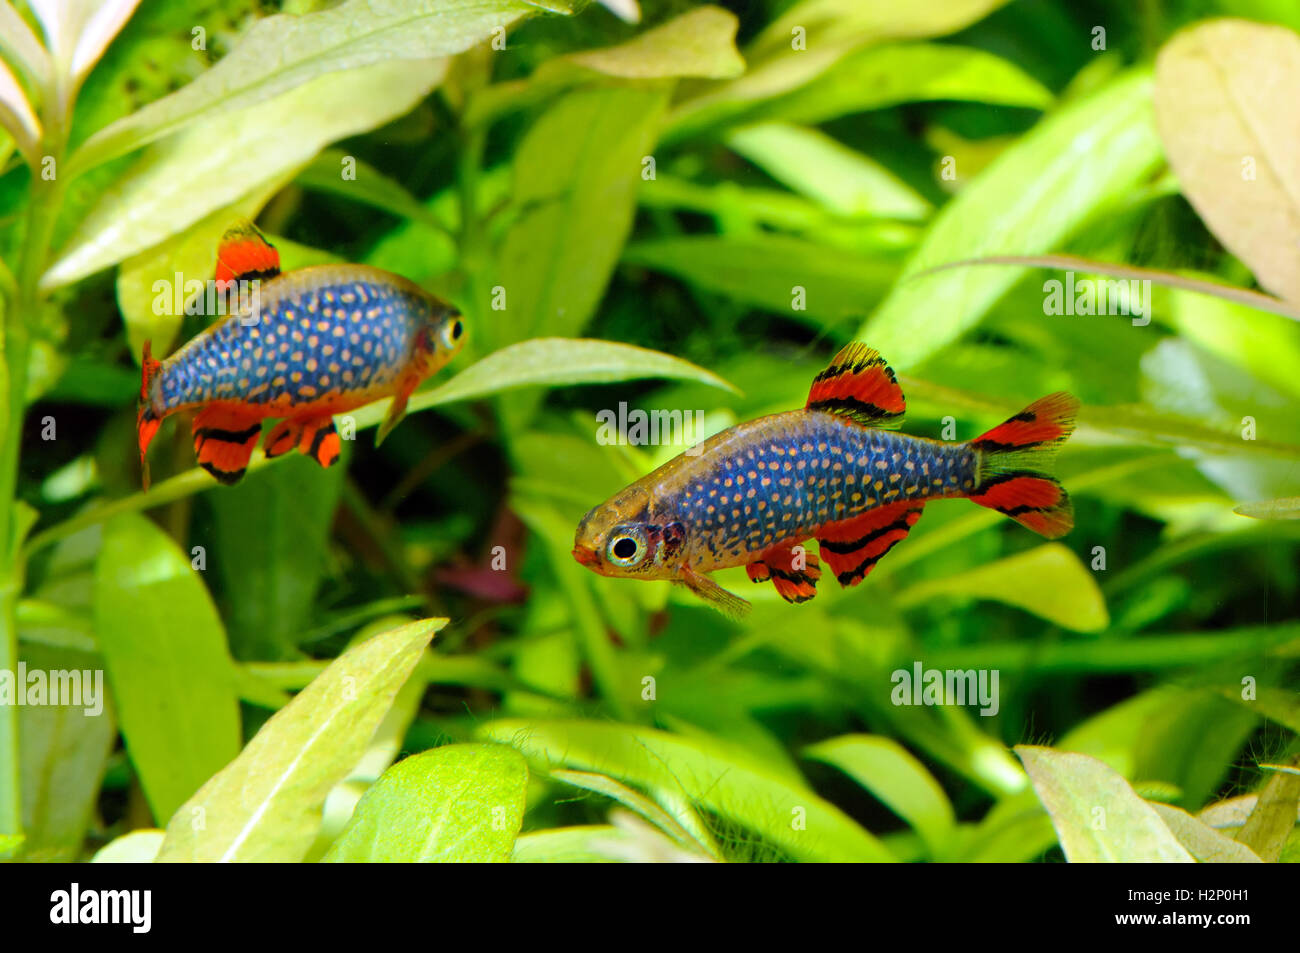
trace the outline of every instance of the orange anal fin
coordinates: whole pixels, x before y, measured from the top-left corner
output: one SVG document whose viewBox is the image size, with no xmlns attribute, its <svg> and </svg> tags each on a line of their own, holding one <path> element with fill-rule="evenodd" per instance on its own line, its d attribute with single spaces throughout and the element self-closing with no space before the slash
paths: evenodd
<svg viewBox="0 0 1300 953">
<path fill-rule="evenodd" d="M 746 567 L 751 580 L 758 582 L 771 580 L 776 590 L 786 601 L 797 604 L 808 601 L 816 595 L 816 583 L 821 575 L 820 563 L 817 556 L 806 551 L 804 547 L 791 543 L 766 550 L 759 559 Z"/>
<path fill-rule="evenodd" d="M 231 485 L 238 482 L 243 476 L 261 433 L 261 426 L 258 420 L 244 413 L 226 408 L 210 407 L 198 413 L 192 425 L 197 461 L 222 484 Z"/>
<path fill-rule="evenodd" d="M 341 452 L 341 443 L 333 417 L 326 416 L 301 420 L 301 432 L 297 445 L 300 451 L 313 459 L 323 467 L 328 468 L 338 462 Z"/>
<path fill-rule="evenodd" d="M 892 370 L 877 351 L 858 341 L 842 349 L 827 367 L 814 378 L 806 408 L 836 414 L 867 426 L 880 427 L 896 426 L 901 420 L 906 408 L 903 392 Z"/>
<path fill-rule="evenodd" d="M 277 424 L 269 431 L 263 444 L 265 456 L 269 458 L 277 457 L 289 452 L 299 445 L 302 435 L 302 419 L 288 418 Z"/>
<path fill-rule="evenodd" d="M 920 517 L 924 505 L 909 501 L 900 501 L 875 508 L 860 516 L 824 527 L 818 534 L 821 557 L 835 574 L 842 587 L 856 586 L 869 573 L 883 556 L 907 535 Z"/>
<path fill-rule="evenodd" d="M 215 279 L 219 284 L 239 280 L 269 280 L 280 273 L 279 254 L 252 223 L 245 221 L 228 229 L 221 238 L 218 249 Z"/>
</svg>

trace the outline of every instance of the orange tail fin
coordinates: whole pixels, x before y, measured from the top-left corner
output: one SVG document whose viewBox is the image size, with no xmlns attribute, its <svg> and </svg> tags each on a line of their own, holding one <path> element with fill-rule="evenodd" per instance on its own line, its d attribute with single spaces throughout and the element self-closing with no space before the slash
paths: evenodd
<svg viewBox="0 0 1300 953">
<path fill-rule="evenodd" d="M 1058 538 L 1073 528 L 1073 509 L 1068 494 L 1050 472 L 1056 452 L 1074 429 L 1079 400 L 1068 393 L 1059 392 L 1038 400 L 1021 412 L 971 442 L 980 455 L 979 482 L 969 498 L 975 503 L 995 510 L 1048 538 Z"/>
<path fill-rule="evenodd" d="M 142 366 L 142 380 L 137 419 L 137 425 L 142 483 L 143 489 L 148 490 L 150 483 L 150 475 L 147 457 L 147 449 L 161 424 L 161 418 L 155 413 L 151 396 L 152 385 L 162 364 L 151 357 L 151 342 L 146 340 L 143 347 Z"/>
</svg>

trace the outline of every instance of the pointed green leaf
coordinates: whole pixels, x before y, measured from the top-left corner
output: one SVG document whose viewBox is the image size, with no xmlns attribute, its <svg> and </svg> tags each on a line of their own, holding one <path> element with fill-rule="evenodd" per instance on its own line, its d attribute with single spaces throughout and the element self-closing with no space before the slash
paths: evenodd
<svg viewBox="0 0 1300 953">
<path fill-rule="evenodd" d="M 435 632 L 447 623 L 445 619 L 430 619 L 405 625 L 376 636 L 345 651 L 287 705 L 271 717 L 231 764 L 211 778 L 171 819 L 158 861 L 300 861 L 310 848 L 320 824 L 322 805 L 333 786 L 351 771 Z"/>
</svg>

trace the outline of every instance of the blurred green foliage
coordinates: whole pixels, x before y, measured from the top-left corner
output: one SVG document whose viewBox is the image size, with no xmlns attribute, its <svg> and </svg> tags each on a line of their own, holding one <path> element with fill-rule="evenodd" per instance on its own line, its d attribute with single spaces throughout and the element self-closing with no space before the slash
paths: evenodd
<svg viewBox="0 0 1300 953">
<path fill-rule="evenodd" d="M 1300 29 L 1296 6 L 1282 0 L 1032 0 L 644 2 L 639 25 L 602 8 L 497 0 L 363 3 L 144 0 L 75 93 L 57 56 L 43 67 L 14 23 L 41 32 L 36 14 L 19 2 L 1 47 L 42 126 L 28 143 L 0 132 L 0 244 L 5 321 L 0 668 L 104 670 L 112 704 L 96 718 L 77 708 L 0 706 L 0 852 L 24 858 L 359 860 L 1292 860 L 1300 605 L 1295 466 L 1300 458 L 1300 301 L 1267 310 L 1177 286 L 1179 276 L 1250 288 L 1252 268 L 1204 223 L 1172 170 L 1152 111 L 1153 63 L 1173 34 L 1207 17 L 1233 16 Z M 1047 391 L 1070 389 L 1086 406 L 1059 470 L 1077 505 L 1075 532 L 1054 544 L 966 503 L 938 504 L 863 585 L 793 607 L 729 569 L 718 580 L 756 603 L 745 622 L 729 622 L 680 588 L 593 576 L 570 557 L 574 527 L 588 509 L 684 448 L 599 445 L 595 412 L 616 407 L 702 411 L 709 430 L 802 404 L 811 379 L 837 347 L 857 337 L 881 349 L 904 381 L 911 433 L 966 440 Z M 195 468 L 185 425 L 167 424 L 153 449 L 158 486 L 139 493 L 133 418 L 141 341 L 163 352 L 202 329 L 196 319 L 155 313 L 154 281 L 208 275 L 218 234 L 240 215 L 256 216 L 291 268 L 323 261 L 368 262 L 406 275 L 463 309 L 471 341 L 380 450 L 360 439 L 329 472 L 299 458 L 255 462 L 242 486 L 224 489 Z M 1157 270 L 1149 318 L 1045 314 L 1045 270 L 997 265 L 929 270 L 978 256 L 1052 253 Z M 898 705 L 896 683 L 915 666 L 998 673 L 994 708 Z M 42 179 L 41 156 L 67 171 Z"/>
</svg>

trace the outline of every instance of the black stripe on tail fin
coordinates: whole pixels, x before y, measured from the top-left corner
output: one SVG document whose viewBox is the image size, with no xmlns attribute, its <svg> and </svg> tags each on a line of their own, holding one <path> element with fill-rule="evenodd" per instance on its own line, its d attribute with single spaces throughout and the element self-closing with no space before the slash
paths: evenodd
<svg viewBox="0 0 1300 953">
<path fill-rule="evenodd" d="M 1059 392 L 1040 399 L 1016 415 L 972 441 L 971 446 L 979 451 L 979 483 L 969 497 L 975 503 L 995 510 L 1048 538 L 1058 538 L 1073 528 L 1073 509 L 1068 494 L 1051 473 L 1057 451 L 1074 430 L 1079 400 L 1068 393 Z"/>
</svg>

